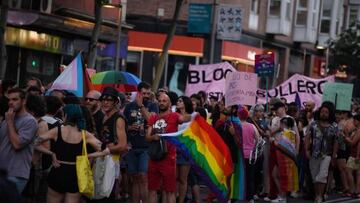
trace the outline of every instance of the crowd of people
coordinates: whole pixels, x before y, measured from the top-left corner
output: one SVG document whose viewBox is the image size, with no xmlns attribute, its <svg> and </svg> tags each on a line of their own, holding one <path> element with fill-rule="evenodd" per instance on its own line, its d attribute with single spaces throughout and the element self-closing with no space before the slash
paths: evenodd
<svg viewBox="0 0 360 203">
<path fill-rule="evenodd" d="M 27 199 L 43 202 L 55 203 L 66 202 L 110 202 L 127 201 L 156 203 L 160 197 L 162 202 L 205 202 L 216 200 L 216 195 L 209 190 L 207 195 L 202 199 L 199 186 L 204 184 L 192 166 L 190 161 L 173 145 L 165 140 L 167 151 L 165 157 L 153 157 L 149 152 L 149 147 L 163 138 L 158 134 L 176 132 L 199 113 L 218 133 L 229 148 L 235 171 L 229 181 L 235 184 L 230 188 L 229 199 L 233 202 L 244 199 L 251 203 L 260 199 L 271 202 L 287 202 L 291 198 L 313 199 L 317 203 L 324 202 L 330 193 L 338 192 L 347 197 L 360 198 L 360 104 L 354 101 L 350 111 L 337 111 L 333 103 L 325 101 L 316 110 L 314 101 L 306 101 L 300 105 L 294 102 L 288 102 L 283 98 L 274 98 L 266 105 L 259 104 L 248 106 L 237 105 L 226 107 L 224 97 L 209 96 L 206 92 L 202 91 L 189 97 L 180 95 L 164 89 L 152 92 L 149 84 L 142 82 L 138 85 L 136 93 L 127 92 L 122 93 L 111 87 L 107 87 L 101 92 L 91 90 L 82 99 L 64 90 L 54 90 L 46 95 L 40 80 L 30 77 L 25 88 L 18 88 L 13 81 L 2 80 L 0 103 L 0 202 L 16 202 Z M 76 157 L 81 155 L 84 140 L 91 161 L 99 157 L 110 155 L 115 163 L 115 184 L 109 197 L 95 200 L 84 197 L 79 193 L 76 169 Z M 239 173 L 245 174 L 244 181 L 239 180 Z"/>
</svg>

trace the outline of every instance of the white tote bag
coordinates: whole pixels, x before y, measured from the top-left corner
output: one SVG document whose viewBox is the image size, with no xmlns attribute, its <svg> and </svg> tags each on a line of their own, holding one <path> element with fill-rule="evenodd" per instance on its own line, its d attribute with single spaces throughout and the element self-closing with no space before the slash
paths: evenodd
<svg viewBox="0 0 360 203">
<path fill-rule="evenodd" d="M 111 155 L 106 155 L 108 156 L 96 158 L 93 166 L 93 170 L 95 186 L 95 190 L 93 199 L 100 199 L 109 197 L 112 191 L 114 185 L 115 179 L 115 175 L 116 171 L 115 163 L 112 158 Z"/>
</svg>

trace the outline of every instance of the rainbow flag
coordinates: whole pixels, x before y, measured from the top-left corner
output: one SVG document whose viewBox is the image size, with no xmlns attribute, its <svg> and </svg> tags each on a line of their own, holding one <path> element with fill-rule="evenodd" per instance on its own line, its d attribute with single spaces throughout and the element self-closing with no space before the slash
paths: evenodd
<svg viewBox="0 0 360 203">
<path fill-rule="evenodd" d="M 53 83 L 52 85 L 47 92 L 47 94 L 49 94 L 54 90 L 66 90 L 75 94 L 76 96 L 81 97 L 85 96 L 88 91 L 92 89 L 92 85 L 89 77 L 83 65 L 82 59 L 81 57 L 81 53 L 79 53 L 75 58 L 66 68 L 56 79 Z"/>
<path fill-rule="evenodd" d="M 197 173 L 215 194 L 220 202 L 227 202 L 230 191 L 230 178 L 233 172 L 233 166 L 230 151 L 220 136 L 200 115 L 196 115 L 185 129 L 174 133 L 162 134 L 169 141 L 176 146 L 181 153 L 190 160 L 191 163 Z"/>
</svg>

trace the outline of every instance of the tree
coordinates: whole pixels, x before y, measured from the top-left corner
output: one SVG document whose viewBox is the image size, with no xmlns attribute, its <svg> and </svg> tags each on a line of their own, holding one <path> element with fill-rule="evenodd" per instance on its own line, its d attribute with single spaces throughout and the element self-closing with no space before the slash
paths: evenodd
<svg viewBox="0 0 360 203">
<path fill-rule="evenodd" d="M 95 20 L 95 24 L 92 33 L 92 35 L 89 47 L 88 68 L 95 68 L 96 59 L 97 55 L 97 44 L 99 36 L 101 30 L 102 18 L 102 0 L 93 0 L 95 1 L 94 10 Z"/>
<path fill-rule="evenodd" d="M 360 22 L 358 21 L 352 23 L 349 28 L 343 31 L 336 39 L 329 41 L 329 49 L 332 56 L 330 59 L 329 68 L 333 73 L 338 69 L 346 68 L 346 72 L 360 77 L 360 68 L 358 67 L 360 63 Z"/>
<path fill-rule="evenodd" d="M 7 16 L 9 4 L 9 0 L 2 0 L 0 4 L 0 78 L 4 78 L 6 69 L 7 59 L 6 49 L 5 38 L 5 33 L 7 21 Z"/>
<path fill-rule="evenodd" d="M 176 0 L 176 5 L 174 14 L 172 20 L 172 22 L 165 41 L 163 46 L 161 54 L 156 64 L 155 69 L 155 74 L 156 72 L 155 78 L 152 84 L 152 90 L 155 91 L 158 89 L 162 74 L 163 74 L 166 57 L 168 53 L 169 48 L 176 30 L 177 22 L 179 18 L 182 5 L 183 5 L 184 0 Z"/>
</svg>

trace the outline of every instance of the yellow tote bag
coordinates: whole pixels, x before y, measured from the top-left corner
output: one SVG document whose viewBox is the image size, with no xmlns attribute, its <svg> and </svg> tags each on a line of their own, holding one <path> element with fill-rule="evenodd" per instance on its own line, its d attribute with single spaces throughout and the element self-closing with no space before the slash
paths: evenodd
<svg viewBox="0 0 360 203">
<path fill-rule="evenodd" d="M 83 143 L 82 154 L 81 156 L 77 156 L 76 159 L 76 167 L 77 177 L 79 192 L 83 195 L 91 199 L 93 197 L 94 193 L 94 183 L 93 174 L 88 157 L 86 146 L 86 141 L 85 130 L 82 130 Z"/>
</svg>

